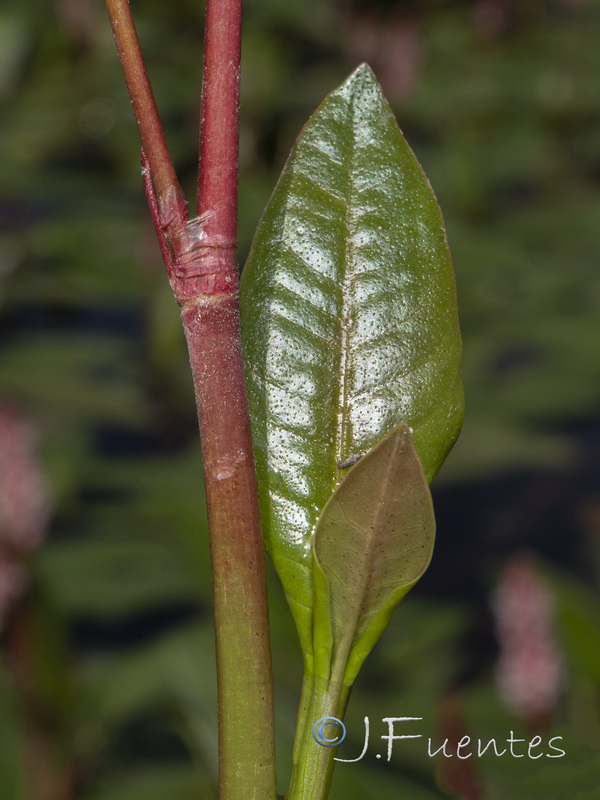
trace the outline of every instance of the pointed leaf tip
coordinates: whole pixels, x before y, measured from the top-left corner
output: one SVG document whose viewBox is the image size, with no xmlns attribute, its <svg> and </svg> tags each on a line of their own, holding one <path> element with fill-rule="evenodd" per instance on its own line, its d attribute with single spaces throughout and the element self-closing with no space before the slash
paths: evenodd
<svg viewBox="0 0 600 800">
<path fill-rule="evenodd" d="M 328 97 L 325 102 L 332 97 L 341 96 L 348 97 L 354 104 L 361 102 L 369 103 L 369 95 L 373 95 L 373 99 L 377 98 L 384 103 L 385 107 L 389 108 L 386 102 L 380 85 L 371 67 L 366 62 L 359 65 L 338 88 L 333 91 Z"/>
<path fill-rule="evenodd" d="M 378 85 L 379 85 L 377 79 L 373 70 L 367 62 L 361 62 L 348 77 L 342 86 L 354 82 L 363 81 L 367 80 Z"/>
</svg>

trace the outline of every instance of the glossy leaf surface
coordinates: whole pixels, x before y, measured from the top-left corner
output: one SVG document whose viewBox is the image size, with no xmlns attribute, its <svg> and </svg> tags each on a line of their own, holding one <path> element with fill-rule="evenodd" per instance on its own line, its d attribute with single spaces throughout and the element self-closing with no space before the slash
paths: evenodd
<svg viewBox="0 0 600 800">
<path fill-rule="evenodd" d="M 318 516 L 343 475 L 336 465 L 353 454 L 369 451 L 402 420 L 413 428 L 415 445 L 429 481 L 436 473 L 458 435 L 462 419 L 462 389 L 460 377 L 460 345 L 453 273 L 441 215 L 431 188 L 401 132 L 371 70 L 363 64 L 325 100 L 302 131 L 260 223 L 242 279 L 241 305 L 243 342 L 265 537 L 297 622 L 305 652 L 311 653 L 312 617 L 312 538 Z"/>
<path fill-rule="evenodd" d="M 351 469 L 325 506 L 317 524 L 314 538 L 316 593 L 315 620 L 315 640 L 318 676 L 327 679 L 331 669 L 345 680 L 346 685 L 352 684 L 364 660 L 387 625 L 394 608 L 425 571 L 432 554 L 435 532 L 435 520 L 429 487 L 420 462 L 413 445 L 409 427 L 403 422 Z"/>
</svg>

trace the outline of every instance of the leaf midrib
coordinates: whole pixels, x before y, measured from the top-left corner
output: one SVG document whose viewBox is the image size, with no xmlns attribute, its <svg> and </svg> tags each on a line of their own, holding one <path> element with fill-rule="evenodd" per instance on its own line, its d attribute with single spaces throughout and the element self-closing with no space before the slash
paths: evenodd
<svg viewBox="0 0 600 800">
<path fill-rule="evenodd" d="M 354 164 L 356 148 L 356 140 L 355 115 L 356 111 L 354 91 L 349 98 L 352 115 L 352 133 L 350 153 L 348 158 L 349 162 L 347 192 L 347 201 L 345 205 L 344 223 L 346 230 L 344 260 L 344 275 L 342 285 L 341 341 L 340 354 L 340 383 L 338 395 L 338 424 L 336 429 L 335 456 L 336 464 L 349 454 L 343 452 L 344 444 L 346 439 L 348 382 L 349 356 L 351 333 L 351 321 L 350 317 L 354 259 L 354 233 L 351 222 L 354 205 Z M 336 486 L 340 481 L 340 470 L 336 474 Z"/>
</svg>

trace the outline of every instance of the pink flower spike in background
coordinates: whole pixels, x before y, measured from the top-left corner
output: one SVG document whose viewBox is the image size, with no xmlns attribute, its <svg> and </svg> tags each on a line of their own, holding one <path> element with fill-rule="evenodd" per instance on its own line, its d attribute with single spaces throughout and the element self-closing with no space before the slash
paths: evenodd
<svg viewBox="0 0 600 800">
<path fill-rule="evenodd" d="M 501 575 L 493 597 L 493 608 L 500 654 L 496 669 L 496 678 L 500 696 L 511 711 L 534 727 L 546 727 L 551 721 L 560 697 L 563 674 L 563 659 L 555 637 L 553 596 L 541 577 L 532 558 L 523 554 L 519 554 L 511 559 Z"/>
<path fill-rule="evenodd" d="M 50 507 L 47 489 L 37 457 L 34 428 L 13 405 L 4 402 L 0 407 L 0 612 L 6 612 L 24 591 L 28 583 L 26 562 L 43 540 L 47 531 Z"/>
</svg>

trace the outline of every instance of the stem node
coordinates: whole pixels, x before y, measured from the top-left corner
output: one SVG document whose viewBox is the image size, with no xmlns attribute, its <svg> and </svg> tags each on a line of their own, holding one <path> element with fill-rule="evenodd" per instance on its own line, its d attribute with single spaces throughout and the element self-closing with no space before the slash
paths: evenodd
<svg viewBox="0 0 600 800">
<path fill-rule="evenodd" d="M 237 293 L 239 284 L 236 253 L 241 0 L 207 0 L 198 203 L 198 215 L 191 219 L 171 161 L 127 0 L 105 0 L 143 144 L 142 158 L 144 187 L 172 290 L 180 306 L 191 361 L 202 446 L 214 588 L 219 714 L 219 800 L 276 800 L 272 679 L 267 597 L 256 480 L 241 349 Z"/>
</svg>

